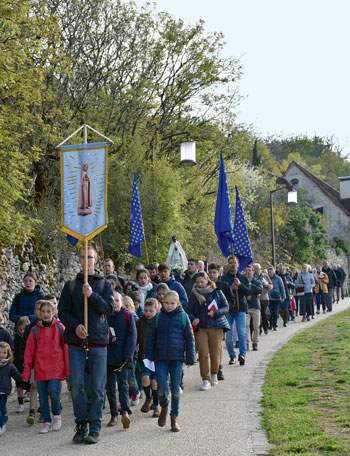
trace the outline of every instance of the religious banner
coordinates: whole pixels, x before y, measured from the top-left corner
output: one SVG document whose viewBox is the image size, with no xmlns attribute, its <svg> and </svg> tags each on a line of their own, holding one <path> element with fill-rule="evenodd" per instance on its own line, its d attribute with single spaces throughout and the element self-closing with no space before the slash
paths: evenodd
<svg viewBox="0 0 350 456">
<path fill-rule="evenodd" d="M 61 230 L 66 233 L 82 241 L 86 242 L 105 229 L 108 223 L 107 204 L 107 163 L 108 147 L 106 142 L 99 143 L 88 143 L 73 145 L 60 146 L 61 190 Z"/>
</svg>

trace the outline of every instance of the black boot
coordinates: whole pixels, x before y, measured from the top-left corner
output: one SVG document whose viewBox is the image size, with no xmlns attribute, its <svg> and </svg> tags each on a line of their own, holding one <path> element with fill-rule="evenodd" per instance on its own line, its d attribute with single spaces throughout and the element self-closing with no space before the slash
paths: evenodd
<svg viewBox="0 0 350 456">
<path fill-rule="evenodd" d="M 77 423 L 75 430 L 75 434 L 72 440 L 74 444 L 75 443 L 78 444 L 83 443 L 85 438 L 88 434 L 88 429 L 86 421 L 84 421 Z"/>
<path fill-rule="evenodd" d="M 221 365 L 219 365 L 219 369 L 217 375 L 218 380 L 224 380 L 224 379 L 223 370 L 222 372 L 223 366 Z"/>
</svg>

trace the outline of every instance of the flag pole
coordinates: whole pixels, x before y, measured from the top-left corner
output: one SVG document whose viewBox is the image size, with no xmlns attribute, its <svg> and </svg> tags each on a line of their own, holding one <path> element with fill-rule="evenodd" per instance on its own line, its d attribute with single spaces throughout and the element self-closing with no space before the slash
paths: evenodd
<svg viewBox="0 0 350 456">
<path fill-rule="evenodd" d="M 104 276 L 106 276 L 106 270 L 104 258 L 104 253 L 103 246 L 102 237 L 101 233 L 99 233 L 99 237 L 100 247 L 101 257 L 103 266 Z"/>
<path fill-rule="evenodd" d="M 236 297 L 237 311 L 239 311 L 239 302 L 238 289 L 234 290 L 236 291 Z M 232 252 L 232 256 L 234 259 L 234 246 L 232 242 L 231 246 Z M 236 271 L 234 271 L 234 279 L 236 279 Z"/>
</svg>

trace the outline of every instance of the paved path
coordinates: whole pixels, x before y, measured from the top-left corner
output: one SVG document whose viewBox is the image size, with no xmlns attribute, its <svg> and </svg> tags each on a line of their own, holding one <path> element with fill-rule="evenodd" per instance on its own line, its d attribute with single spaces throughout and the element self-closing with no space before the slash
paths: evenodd
<svg viewBox="0 0 350 456">
<path fill-rule="evenodd" d="M 267 453 L 268 445 L 264 434 L 260 429 L 259 417 L 261 390 L 267 364 L 278 349 L 297 333 L 333 314 L 350 307 L 350 298 L 334 306 L 334 313 L 316 316 L 311 322 L 301 323 L 299 316 L 296 324 L 291 323 L 287 328 L 281 327 L 281 319 L 279 329 L 261 337 L 258 352 L 248 352 L 245 367 L 227 365 L 228 357 L 225 351 L 225 381 L 221 381 L 218 386 L 206 392 L 199 392 L 200 381 L 198 365 L 185 370 L 185 391 L 181 397 L 179 422 L 182 429 L 180 433 L 171 433 L 168 423 L 164 429 L 157 426 L 157 420 L 140 412 L 140 406 L 133 407 L 132 422 L 129 430 L 123 430 L 120 424 L 114 428 L 106 428 L 109 417 L 107 407 L 104 416 L 100 443 L 96 445 L 76 445 L 70 444 L 74 429 L 72 409 L 67 393 L 63 394 L 63 426 L 60 432 L 38 435 L 41 424 L 36 423 L 31 427 L 26 424 L 26 414 L 15 414 L 16 404 L 15 395 L 8 401 L 9 419 L 6 434 L 0 438 L 1 456 L 50 455 L 54 456 L 89 455 L 102 455 L 106 456 L 119 454 L 136 456 L 177 455 L 185 456 L 262 455 Z"/>
</svg>

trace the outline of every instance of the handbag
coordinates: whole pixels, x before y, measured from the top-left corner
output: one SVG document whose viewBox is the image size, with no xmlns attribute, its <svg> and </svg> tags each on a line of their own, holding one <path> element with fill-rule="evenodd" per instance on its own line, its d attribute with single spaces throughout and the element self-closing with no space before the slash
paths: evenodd
<svg viewBox="0 0 350 456">
<path fill-rule="evenodd" d="M 297 307 L 296 306 L 296 301 L 294 297 L 294 295 L 291 300 L 291 310 L 294 311 L 295 311 Z"/>
<path fill-rule="evenodd" d="M 296 290 L 296 296 L 303 296 L 305 293 L 305 286 L 299 286 L 301 287 L 297 287 Z"/>
</svg>

